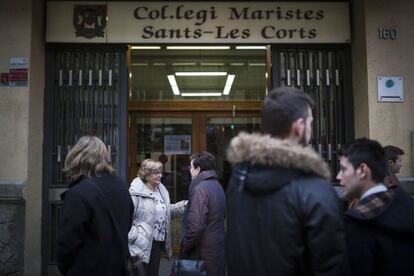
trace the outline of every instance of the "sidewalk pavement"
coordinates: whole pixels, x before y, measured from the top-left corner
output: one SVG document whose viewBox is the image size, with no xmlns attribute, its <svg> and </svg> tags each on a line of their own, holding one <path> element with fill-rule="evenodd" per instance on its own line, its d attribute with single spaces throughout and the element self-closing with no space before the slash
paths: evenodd
<svg viewBox="0 0 414 276">
<path fill-rule="evenodd" d="M 161 258 L 160 263 L 159 273 L 158 276 L 169 276 L 170 274 L 171 269 L 174 258 L 172 258 L 169 260 L 166 258 Z"/>
</svg>

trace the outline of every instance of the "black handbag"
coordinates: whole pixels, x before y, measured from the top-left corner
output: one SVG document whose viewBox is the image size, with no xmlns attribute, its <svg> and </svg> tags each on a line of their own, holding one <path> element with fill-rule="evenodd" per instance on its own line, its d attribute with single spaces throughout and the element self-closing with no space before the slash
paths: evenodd
<svg viewBox="0 0 414 276">
<path fill-rule="evenodd" d="M 179 258 L 176 260 L 174 260 L 171 270 L 170 276 L 207 276 L 206 265 L 205 267 L 204 261 L 200 260 L 184 260 Z"/>
<path fill-rule="evenodd" d="M 183 259 L 177 258 L 179 259 L 174 260 L 170 276 L 207 276 L 207 273 L 204 261 L 200 260 L 191 260 Z"/>
<path fill-rule="evenodd" d="M 173 261 L 173 263 L 171 271 L 170 276 L 207 276 L 207 272 L 206 267 L 204 261 L 199 259 L 198 248 L 197 249 L 196 259 L 183 259 L 183 240 L 181 240 L 179 256 L 176 260 Z M 186 216 L 184 217 L 185 221 L 184 219 L 185 225 L 187 222 L 187 213 L 186 211 Z M 189 199 L 187 207 L 191 204 Z"/>
</svg>

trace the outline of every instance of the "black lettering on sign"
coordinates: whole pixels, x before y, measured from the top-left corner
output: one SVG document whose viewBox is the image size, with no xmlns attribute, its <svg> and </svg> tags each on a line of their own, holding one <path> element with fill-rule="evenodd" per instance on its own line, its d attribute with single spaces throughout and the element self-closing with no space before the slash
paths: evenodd
<svg viewBox="0 0 414 276">
<path fill-rule="evenodd" d="M 272 32 L 276 29 L 275 28 L 274 26 L 266 26 L 262 29 L 261 33 L 262 37 L 266 39 L 269 39 L 274 38 L 274 33 Z"/>
<path fill-rule="evenodd" d="M 193 38 L 196 39 L 200 38 L 202 35 L 202 29 L 195 29 L 194 33 Z"/>
<path fill-rule="evenodd" d="M 197 39 L 201 37 L 202 35 L 202 29 L 197 28 L 194 31 L 187 27 L 183 29 L 165 29 L 163 28 L 154 30 L 154 26 L 145 26 L 143 29 L 143 33 L 141 37 L 144 39 L 149 39 L 153 38 L 158 39 L 182 39 L 180 38 L 188 39 L 192 38 Z"/>
<path fill-rule="evenodd" d="M 304 39 L 308 38 L 309 39 L 313 39 L 315 38 L 317 33 L 316 29 L 310 29 L 308 32 L 307 30 L 303 28 L 297 29 L 278 29 L 274 26 L 264 26 L 266 27 L 262 28 L 261 33 L 262 37 L 266 39 L 275 39 L 273 38 L 282 39 L 292 39 L 297 38 Z"/>
<path fill-rule="evenodd" d="M 276 37 L 279 39 L 284 39 L 286 37 L 287 33 L 288 32 L 284 29 L 280 29 L 276 31 Z"/>
<path fill-rule="evenodd" d="M 239 12 L 236 7 L 229 7 L 230 11 L 230 15 L 229 19 L 232 20 L 244 19 L 245 20 L 250 19 L 247 14 L 249 8 L 246 7 L 244 8 Z"/>
<path fill-rule="evenodd" d="M 249 37 L 250 33 L 250 30 L 248 29 L 242 29 L 244 30 L 236 29 L 232 29 L 228 31 L 224 30 L 225 27 L 223 26 L 216 26 L 216 37 L 214 38 L 222 39 L 229 38 L 234 39 L 241 38 L 245 38 Z"/>
<path fill-rule="evenodd" d="M 151 26 L 145 26 L 143 29 L 143 35 L 141 36 L 143 39 L 147 39 L 152 38 L 154 33 L 153 32 L 153 27 Z"/>
<path fill-rule="evenodd" d="M 313 29 L 309 30 L 309 33 L 308 38 L 310 39 L 314 39 L 315 38 L 317 34 L 317 30 L 316 29 Z"/>
<path fill-rule="evenodd" d="M 292 10 L 288 10 L 285 14 L 285 18 L 286 20 L 290 20 L 294 17 L 293 16 L 294 11 Z"/>
<path fill-rule="evenodd" d="M 137 19 L 144 19 L 148 18 L 142 13 L 146 13 L 148 10 L 148 8 L 147 7 L 137 7 L 134 11 L 134 17 Z"/>
<path fill-rule="evenodd" d="M 317 16 L 315 18 L 316 20 L 320 20 L 324 18 L 324 11 L 322 10 L 318 10 L 316 13 Z"/>
</svg>

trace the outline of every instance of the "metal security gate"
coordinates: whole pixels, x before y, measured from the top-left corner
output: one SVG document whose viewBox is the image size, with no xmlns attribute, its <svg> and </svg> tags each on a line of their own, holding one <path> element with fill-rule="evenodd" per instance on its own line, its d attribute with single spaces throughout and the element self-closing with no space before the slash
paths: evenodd
<svg viewBox="0 0 414 276">
<path fill-rule="evenodd" d="M 48 46 L 46 56 L 45 124 L 44 129 L 43 200 L 42 254 L 42 275 L 58 275 L 55 262 L 55 248 L 56 232 L 61 216 L 62 202 L 59 195 L 69 186 L 68 180 L 62 172 L 66 156 L 78 138 L 84 135 L 94 135 L 100 137 L 108 147 L 110 160 L 119 175 L 126 180 L 127 161 L 126 152 L 127 92 L 126 47 L 120 47 L 76 46 L 68 46 Z"/>
<path fill-rule="evenodd" d="M 313 49 L 314 48 L 272 47 L 273 64 L 273 68 L 279 68 L 273 71 L 273 86 L 292 86 L 300 89 L 311 95 L 316 103 L 316 107 L 313 128 L 312 145 L 322 156 L 328 163 L 331 169 L 333 178 L 338 171 L 338 151 L 346 144 L 352 141 L 354 137 L 353 116 L 353 105 L 351 85 L 351 73 L 350 54 L 347 48 L 328 47 Z"/>
</svg>

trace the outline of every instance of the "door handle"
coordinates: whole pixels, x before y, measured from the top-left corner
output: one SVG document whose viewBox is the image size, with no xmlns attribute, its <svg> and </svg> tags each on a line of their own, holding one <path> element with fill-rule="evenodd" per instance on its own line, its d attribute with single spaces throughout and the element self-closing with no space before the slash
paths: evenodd
<svg viewBox="0 0 414 276">
<path fill-rule="evenodd" d="M 286 75 L 287 81 L 287 86 L 290 86 L 291 84 L 290 75 L 290 71 L 288 68 L 287 73 L 287 77 Z"/>
</svg>

